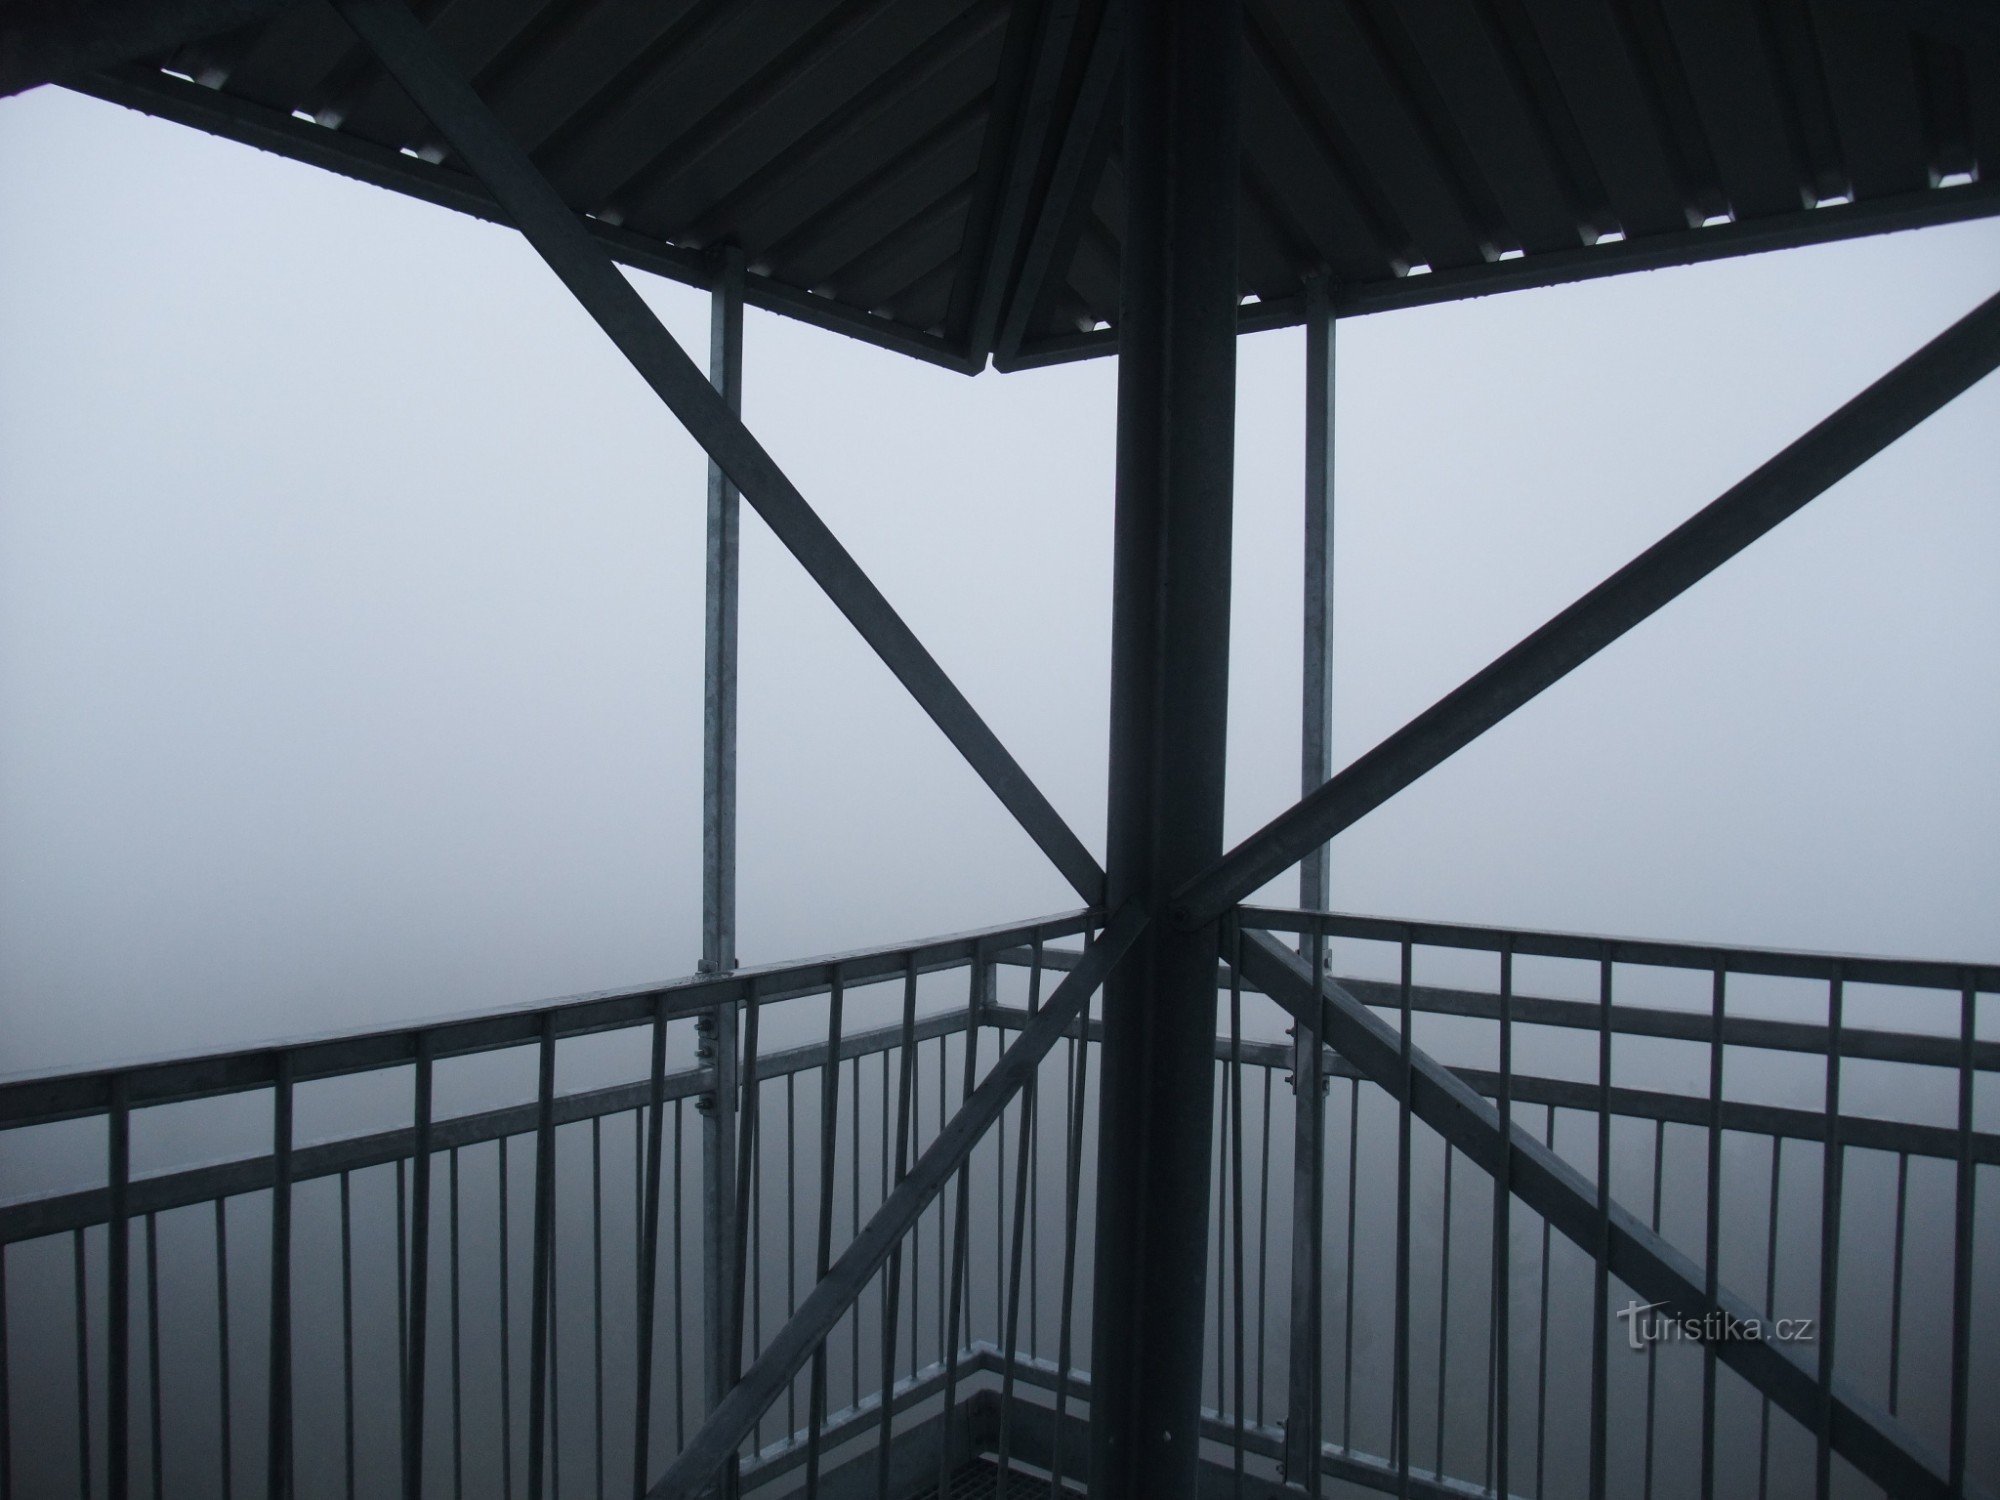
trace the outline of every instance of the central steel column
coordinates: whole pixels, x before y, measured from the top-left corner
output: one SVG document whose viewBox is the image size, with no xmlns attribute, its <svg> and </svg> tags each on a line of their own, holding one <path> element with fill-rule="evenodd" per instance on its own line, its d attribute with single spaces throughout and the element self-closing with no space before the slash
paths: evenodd
<svg viewBox="0 0 2000 1500">
<path fill-rule="evenodd" d="M 1149 0 L 1128 6 L 1124 151 L 1127 197 L 1121 293 L 1108 830 L 1108 905 L 1135 898 L 1154 919 L 1105 986 L 1094 1302 L 1091 1494 L 1099 1500 L 1173 1500 L 1196 1495 L 1213 1095 L 1217 928 L 1181 931 L 1167 908 L 1168 894 L 1221 852 L 1227 698 L 1235 361 L 1238 8 L 1224 0 Z"/>
</svg>

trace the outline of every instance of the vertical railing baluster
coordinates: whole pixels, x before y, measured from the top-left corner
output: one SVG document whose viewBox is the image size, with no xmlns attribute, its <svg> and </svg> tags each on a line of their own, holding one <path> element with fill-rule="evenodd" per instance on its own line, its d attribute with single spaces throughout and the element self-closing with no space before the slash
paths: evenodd
<svg viewBox="0 0 2000 1500">
<path fill-rule="evenodd" d="M 1551 1224 L 1545 1215 L 1542 1219 L 1539 1270 L 1539 1307 L 1538 1312 L 1535 1471 L 1534 1494 L 1538 1497 L 1545 1495 L 1547 1436 L 1549 1349 L 1549 1315 Z M 1544 1146 L 1553 1153 L 1556 1121 L 1555 1106 L 1549 1105 L 1546 1112 Z"/>
<path fill-rule="evenodd" d="M 663 1101 L 666 1045 L 666 1003 L 663 997 L 656 1007 L 652 1025 L 649 1067 L 644 1190 L 640 1204 L 641 1236 L 637 1269 L 634 1434 L 632 1490 L 635 1500 L 643 1500 L 649 1469 L 658 1261 L 658 1241 L 664 1125 Z"/>
<path fill-rule="evenodd" d="M 1772 1157 L 1769 1184 L 1769 1205 L 1764 1307 L 1767 1321 L 1775 1316 L 1775 1290 L 1777 1271 L 1781 1200 L 1781 1174 L 1784 1138 L 1772 1136 Z M 1768 1394 L 1760 1397 L 1758 1500 L 1765 1500 L 1768 1495 L 1771 1403 Z"/>
<path fill-rule="evenodd" d="M 1718 1300 L 1722 1177 L 1721 1109 L 1725 1069 L 1726 966 L 1718 955 L 1712 981 L 1706 1147 L 1704 1286 L 1707 1303 L 1713 1307 Z M 1714 1340 L 1704 1340 L 1700 1469 L 1700 1500 L 1714 1500 L 1717 1381 L 1717 1358 Z"/>
<path fill-rule="evenodd" d="M 785 1157 L 786 1247 L 786 1314 L 788 1318 L 797 1311 L 797 1213 L 796 1153 L 797 1137 L 795 1071 L 784 1074 L 786 1109 Z M 795 1436 L 799 1429 L 797 1402 L 799 1381 L 796 1376 L 787 1384 L 787 1438 Z"/>
<path fill-rule="evenodd" d="M 214 1202 L 214 1218 L 217 1278 L 218 1344 L 218 1406 L 220 1417 L 218 1433 L 222 1500 L 233 1500 L 233 1432 L 232 1359 L 229 1311 L 227 1215 L 226 1199 L 219 1197 Z"/>
<path fill-rule="evenodd" d="M 8 1293 L 6 1271 L 6 1245 L 0 1242 L 0 1500 L 13 1500 L 14 1490 L 13 1486 L 10 1366 L 11 1362 L 11 1346 L 8 1324 Z"/>
<path fill-rule="evenodd" d="M 396 1376 L 397 1384 L 397 1409 L 399 1423 L 407 1417 L 409 1398 L 409 1328 L 408 1175 L 406 1159 L 398 1158 L 394 1163 L 395 1212 L 393 1245 L 395 1253 L 396 1281 L 395 1309 L 397 1336 Z"/>
<path fill-rule="evenodd" d="M 274 1091 L 274 1169 L 272 1221 L 267 1456 L 267 1487 L 271 1500 L 289 1500 L 292 1493 L 291 1220 L 294 1061 L 289 1051 L 276 1055 Z"/>
<path fill-rule="evenodd" d="M 815 1283 L 825 1278 L 830 1268 L 839 1116 L 838 1108 L 844 985 L 839 965 L 834 966 L 830 982 L 828 1037 L 821 1079 L 822 1097 L 819 1168 L 819 1203 L 815 1252 Z M 821 1338 L 812 1355 L 807 1419 L 808 1423 L 805 1490 L 806 1500 L 816 1500 L 820 1488 L 821 1432 L 827 1413 L 828 1360 L 827 1339 Z"/>
<path fill-rule="evenodd" d="M 938 1194 L 938 1273 L 937 1277 L 938 1311 L 936 1328 L 938 1344 L 938 1362 L 941 1366 L 947 1364 L 947 1304 L 949 1281 L 947 1269 L 947 1212 L 945 1195 Z M 948 1118 L 948 1035 L 941 1035 L 939 1039 L 937 1081 L 937 1116 L 940 1132 Z"/>
<path fill-rule="evenodd" d="M 992 1242 L 995 1248 L 993 1278 L 995 1343 L 999 1342 L 1005 1319 L 1006 1279 L 1001 1269 L 999 1247 L 1007 1243 L 1007 1218 L 1005 1200 L 1007 1133 L 1007 1114 L 1004 1107 L 993 1123 L 996 1151 L 994 1159 L 994 1220 Z M 995 1025 L 996 1056 L 1004 1050 L 1004 1033 Z M 967 1340 L 969 1344 L 977 1338 L 969 1308 L 967 1318 Z M 969 1300 L 973 1276 L 969 1270 L 967 1282 Z"/>
<path fill-rule="evenodd" d="M 1267 1376 L 1267 1338 L 1269 1318 L 1268 1263 L 1270 1208 L 1271 1107 L 1275 1084 L 1271 1068 L 1262 1067 L 1261 1072 L 1259 1174 L 1259 1212 L 1257 1258 L 1257 1352 L 1256 1419 L 1260 1427 L 1265 1421 Z"/>
<path fill-rule="evenodd" d="M 149 1431 L 151 1466 L 151 1486 L 155 1500 L 162 1500 L 164 1493 L 164 1438 L 160 1321 L 159 1258 L 156 1213 L 148 1212 L 145 1218 L 145 1235 L 147 1255 Z M 4 1361 L 4 1328 L 0 1328 L 0 1361 Z"/>
<path fill-rule="evenodd" d="M 882 1331 L 881 1392 L 877 1462 L 877 1500 L 889 1500 L 890 1456 L 894 1425 L 895 1351 L 902 1287 L 902 1244 L 900 1240 L 891 1249 L 885 1281 Z M 913 950 L 905 959 L 894 1155 L 895 1182 L 900 1185 L 908 1171 L 916 1071 L 915 1019 L 917 995 L 917 960 Z M 885 1074 L 884 1123 L 887 1119 L 887 1094 Z M 912 1289 L 913 1324 L 916 1298 Z"/>
<path fill-rule="evenodd" d="M 1030 1153 L 1036 1106 L 1036 1075 L 1031 1073 L 1020 1091 L 1020 1124 L 1016 1143 L 1014 1213 L 1007 1280 L 1007 1296 L 1002 1338 L 1003 1362 L 1001 1403 L 995 1486 L 996 1500 L 1003 1500 L 1009 1480 L 1009 1461 L 1012 1411 L 1027 1220 L 1027 1199 L 1030 1176 Z M 1027 1012 L 1031 1021 L 1040 1008 L 1044 939 L 1038 930 L 1034 935 Z"/>
<path fill-rule="evenodd" d="M 1906 1218 L 1909 1154 L 1906 1150 L 1897 1152 L 1896 1198 L 1893 1231 L 1889 1347 L 1888 1398 L 1887 1408 L 1890 1415 L 1897 1415 L 1899 1407 L 1902 1323 L 1905 1277 Z"/>
<path fill-rule="evenodd" d="M 538 1064 L 536 1144 L 532 1239 L 527 1493 L 530 1500 L 541 1500 L 547 1486 L 548 1441 L 550 1306 L 550 1256 L 552 1248 L 554 1213 L 554 1147 L 555 1013 L 546 1011 L 541 1020 Z"/>
<path fill-rule="evenodd" d="M 760 1140 L 751 1165 L 752 1216 L 750 1232 L 755 1248 L 751 1261 L 752 1293 L 750 1308 L 751 1339 L 750 1348 L 761 1351 L 762 1295 L 762 1268 L 765 1257 L 762 1233 L 762 1208 L 764 1197 L 762 1190 L 762 1148 Z M 753 1449 L 761 1449 L 764 1420 L 769 1413 L 769 1407 L 753 1427 Z"/>
<path fill-rule="evenodd" d="M 1400 945 L 1400 1002 L 1396 1254 L 1394 1362 L 1394 1387 L 1392 1413 L 1392 1447 L 1399 1497 L 1409 1495 L 1411 1434 L 1410 1383 L 1411 1211 L 1412 1055 L 1412 942 L 1406 934 Z"/>
<path fill-rule="evenodd" d="M 79 1472 L 79 1495 L 88 1496 L 92 1493 L 92 1447 L 91 1443 L 87 1265 L 86 1245 L 83 1228 L 72 1230 L 72 1274 L 74 1293 L 74 1332 L 76 1351 Z"/>
<path fill-rule="evenodd" d="M 605 1328 L 602 1146 L 602 1116 L 593 1115 L 591 1119 L 591 1159 L 593 1358 L 593 1470 L 598 1500 L 603 1500 L 606 1493 L 605 1455 L 606 1451 L 606 1422 L 604 1340 Z"/>
<path fill-rule="evenodd" d="M 1970 1331 L 1972 1319 L 1972 1266 L 1976 1227 L 1974 1211 L 1976 1179 L 1971 1147 L 1974 1112 L 1974 1076 L 1973 1065 L 1977 996 L 1972 976 L 1968 974 L 1961 996 L 1955 1199 L 1952 1344 L 1947 1478 L 1952 1494 L 1963 1494 L 1966 1486 L 1970 1419 Z"/>
<path fill-rule="evenodd" d="M 498 1141 L 498 1267 L 501 1429 L 498 1438 L 502 1470 L 502 1494 L 511 1500 L 515 1430 L 512 1418 L 511 1259 L 509 1167 L 508 1138 L 503 1134 Z"/>
<path fill-rule="evenodd" d="M 1648 1340 L 1646 1352 L 1647 1365 L 1643 1451 L 1643 1481 L 1642 1500 L 1652 1500 L 1654 1484 L 1658 1359 L 1658 1340 Z M 1655 1120 L 1650 1226 L 1655 1236 L 1660 1232 L 1662 1201 L 1664 1136 L 1665 1120 Z"/>
<path fill-rule="evenodd" d="M 344 1170 L 340 1175 L 339 1193 L 341 1268 L 343 1420 L 343 1467 L 345 1500 L 354 1500 L 357 1492 L 356 1469 L 356 1439 L 353 1268 L 352 1251 L 351 1174 Z"/>
<path fill-rule="evenodd" d="M 129 1492 L 130 1304 L 129 1228 L 130 1124 L 127 1076 L 119 1072 L 111 1076 L 107 1124 L 109 1189 L 106 1274 L 107 1330 L 106 1363 L 107 1493 L 111 1500 L 125 1500 Z"/>
<path fill-rule="evenodd" d="M 1323 1210 L 1325 1085 L 1322 1042 L 1316 1018 L 1294 1020 L 1292 1082 L 1295 1096 L 1287 1414 L 1285 1420 L 1284 1473 L 1311 1498 L 1320 1495 L 1321 1404 L 1323 1337 Z M 1326 936 L 1317 926 L 1303 946 L 1314 976 L 1315 998 L 1326 973 Z"/>
<path fill-rule="evenodd" d="M 464 1488 L 463 1355 L 462 1333 L 463 1323 L 461 1257 L 461 1207 L 460 1148 L 453 1145 L 448 1154 L 449 1200 L 448 1230 L 451 1321 L 451 1367 L 454 1500 L 463 1500 Z"/>
<path fill-rule="evenodd" d="M 680 1186 L 684 1165 L 684 1099 L 673 1101 L 673 1130 L 672 1257 L 674 1340 L 674 1399 L 676 1451 L 685 1445 L 687 1404 L 684 1258 L 685 1254 L 684 1199 Z"/>
<path fill-rule="evenodd" d="M 1342 1451 L 1352 1451 L 1352 1403 L 1355 1323 L 1354 1310 L 1356 1248 L 1359 1098 L 1362 1080 L 1356 1077 L 1349 1080 L 1350 1103 L 1348 1130 L 1347 1180 L 1343 1281 L 1344 1289 L 1343 1328 Z"/>
<path fill-rule="evenodd" d="M 1513 1091 L 1513 944 L 1511 938 L 1503 940 L 1499 957 L 1497 1106 L 1501 1147 L 1493 1176 L 1493 1212 L 1492 1331 L 1491 1338 L 1492 1424 L 1489 1451 L 1493 1460 L 1488 1475 L 1495 1495 L 1509 1495 L 1511 1395 L 1511 1250 Z"/>
<path fill-rule="evenodd" d="M 1242 997 L 1241 967 L 1242 935 L 1240 916 L 1230 919 L 1230 1075 L 1235 1080 L 1231 1096 L 1232 1112 L 1232 1253 L 1231 1258 L 1234 1338 L 1232 1346 L 1233 1422 L 1232 1465 L 1232 1496 L 1241 1500 L 1245 1474 L 1245 1428 L 1247 1407 L 1245 1387 L 1244 1170 L 1243 1124 Z"/>
<path fill-rule="evenodd" d="M 909 1368 L 913 1378 L 922 1366 L 921 1349 L 923 1300 L 921 1290 L 923 1260 L 921 1249 L 923 1216 L 919 1215 L 912 1227 L 908 1281 L 909 1285 Z M 918 1042 L 912 1068 L 911 1130 L 909 1160 L 914 1163 L 925 1137 L 922 1115 L 923 1081 L 922 1043 Z M 943 1238 L 943 1194 L 934 1199 L 933 1208 L 939 1241 Z M 943 1058 L 947 1039 L 942 1034 L 936 1039 L 939 1058 Z"/>
<path fill-rule="evenodd" d="M 560 1316 L 560 1271 L 562 1263 L 559 1208 L 560 1204 L 559 1186 L 554 1177 L 554 1139 L 551 1135 L 551 1199 L 546 1273 L 548 1362 L 547 1369 L 547 1407 L 549 1492 L 552 1500 L 560 1500 L 563 1446 L 561 1440 L 562 1382 L 560 1376 L 561 1333 L 564 1321 Z M 676 1124 L 680 1101 L 676 1101 Z"/>
<path fill-rule="evenodd" d="M 1039 1143 L 1042 1136 L 1038 1090 L 1035 1097 L 1034 1123 L 1028 1138 L 1030 1163 L 1029 1185 L 1026 1293 L 1028 1301 L 1027 1353 L 1031 1361 L 1039 1356 L 1039 1246 L 1041 1238 Z"/>
<path fill-rule="evenodd" d="M 878 1163 L 878 1208 L 886 1202 L 890 1189 L 892 1160 L 899 1161 L 901 1156 L 892 1159 L 890 1134 L 891 1130 L 892 1049 L 884 1048 L 879 1055 L 881 1076 L 880 1147 Z M 878 1327 L 887 1328 L 889 1319 L 890 1278 L 885 1275 L 878 1279 Z M 893 1388 L 893 1369 L 894 1349 L 892 1340 L 886 1347 L 888 1359 L 884 1366 L 883 1392 L 886 1403 Z M 907 1236 L 896 1243 L 897 1263 L 900 1266 L 900 1253 L 907 1240 Z M 857 1382 L 856 1405 L 860 1400 L 860 1389 Z M 857 1089 L 855 1107 L 858 1111 L 860 1103 Z M 856 1231 L 861 1227 L 857 1220 Z"/>
<path fill-rule="evenodd" d="M 1058 1500 L 1063 1493 L 1064 1427 L 1071 1390 L 1077 1245 L 1089 1064 L 1089 1008 L 1086 1004 L 1076 1021 L 1077 1037 L 1074 1046 L 1075 1068 L 1067 1103 L 1063 1253 L 1057 1336 L 1057 1365 L 1054 1437 L 1051 1447 L 1051 1500 Z"/>
<path fill-rule="evenodd" d="M 1819 1500 L 1827 1500 L 1832 1486 L 1832 1383 L 1834 1366 L 1843 1171 L 1844 1164 L 1840 1125 L 1841 1037 L 1845 978 L 1837 964 L 1828 992 L 1828 1042 L 1824 1104 L 1825 1128 L 1822 1168 L 1821 1228 L 1818 1345 L 1815 1489 Z"/>
<path fill-rule="evenodd" d="M 1444 1453 L 1446 1418 L 1446 1393 L 1448 1374 L 1452 1200 L 1454 1150 L 1445 1142 L 1441 1212 L 1439 1327 L 1436 1393 L 1436 1423 L 1433 1474 L 1441 1478 L 1444 1473 Z"/>
<path fill-rule="evenodd" d="M 1611 1175 L 1611 1120 L 1613 963 L 1609 946 L 1603 948 L 1599 962 L 1597 1129 L 1596 1156 L 1596 1220 L 1593 1238 L 1593 1332 L 1589 1424 L 1589 1494 L 1598 1495 L 1606 1493 L 1608 1448 L 1610 1183 Z"/>
<path fill-rule="evenodd" d="M 730 1281 L 731 1315 L 726 1341 L 729 1384 L 733 1386 L 740 1377 L 743 1361 L 747 1269 L 761 1264 L 761 1218 L 756 1196 L 762 1180 L 756 1165 L 759 1155 L 760 1088 L 758 1062 L 760 1007 L 754 984 L 743 1005 L 743 1034 L 741 1104 L 738 1114 L 738 1143 L 735 1169 L 734 1266 Z M 724 1497 L 735 1496 L 739 1469 L 737 1456 L 732 1454 L 722 1471 Z M 753 1291 L 761 1296 L 761 1272 L 757 1273 Z"/>
<path fill-rule="evenodd" d="M 1216 1141 L 1211 1179 L 1214 1233 L 1210 1256 L 1210 1272 L 1214 1293 L 1214 1332 L 1212 1340 L 1205 1339 L 1204 1366 L 1212 1353 L 1216 1386 L 1215 1410 L 1222 1411 L 1226 1385 L 1227 1247 L 1228 1156 L 1230 1144 L 1229 1113 L 1230 1080 L 1226 1058 L 1210 1064 L 1218 1079 L 1214 1094 L 1214 1130 Z"/>
<path fill-rule="evenodd" d="M 849 1098 L 851 1162 L 850 1181 L 850 1243 L 861 1227 L 861 1186 L 863 1157 L 861 1146 L 861 1058 L 858 1054 L 851 1060 Z M 850 1403 L 858 1408 L 861 1396 L 860 1373 L 860 1303 L 858 1295 L 848 1314 L 850 1330 Z"/>
<path fill-rule="evenodd" d="M 948 1492 L 957 1399 L 959 1345 L 964 1296 L 970 1209 L 970 1153 L 958 1171 L 956 1205 L 947 1300 L 949 1304 L 945 1336 L 945 1397 L 940 1455 L 939 1493 L 941 1498 Z M 984 954 L 976 947 L 969 964 L 969 983 L 961 1100 L 970 1098 L 976 1077 L 978 1027 L 983 987 Z"/>
<path fill-rule="evenodd" d="M 411 1211 L 409 1329 L 403 1439 L 404 1493 L 408 1500 L 418 1500 L 423 1490 L 424 1474 L 430 1255 L 431 1163 L 433 1116 L 433 1040 L 429 1032 L 418 1033 L 415 1078 L 415 1149 L 411 1177 Z"/>
</svg>

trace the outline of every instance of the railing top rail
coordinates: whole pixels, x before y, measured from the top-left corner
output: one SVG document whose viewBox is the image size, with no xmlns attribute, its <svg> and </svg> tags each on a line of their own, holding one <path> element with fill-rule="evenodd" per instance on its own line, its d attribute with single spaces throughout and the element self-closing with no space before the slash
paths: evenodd
<svg viewBox="0 0 2000 1500">
<path fill-rule="evenodd" d="M 1515 955 L 1568 958 L 1710 971 L 1720 964 L 1726 972 L 1933 989 L 1943 991 L 2000 992 L 2000 965 L 1792 951 L 1490 927 L 1250 906 L 1243 906 L 1240 917 L 1245 928 L 1298 934 L 1319 933 L 1334 936 L 1496 952 L 1510 944 Z"/>
<path fill-rule="evenodd" d="M 1004 948 L 1080 935 L 1099 923 L 1099 913 L 1085 908 L 1032 920 L 927 939 L 617 991 L 598 992 L 359 1032 L 282 1040 L 156 1060 L 0 1078 L 0 1130 L 103 1113 L 111 1105 L 113 1080 L 123 1080 L 127 1105 L 136 1108 L 268 1087 L 276 1080 L 279 1058 L 289 1058 L 294 1082 L 351 1075 L 415 1062 L 419 1037 L 427 1038 L 433 1060 L 538 1043 L 545 1017 L 553 1016 L 557 1038 L 579 1036 L 696 1015 L 730 1001 L 764 1004 L 824 993 L 837 973 L 850 986 L 895 978 L 913 961 L 920 973 L 955 968 Z"/>
</svg>

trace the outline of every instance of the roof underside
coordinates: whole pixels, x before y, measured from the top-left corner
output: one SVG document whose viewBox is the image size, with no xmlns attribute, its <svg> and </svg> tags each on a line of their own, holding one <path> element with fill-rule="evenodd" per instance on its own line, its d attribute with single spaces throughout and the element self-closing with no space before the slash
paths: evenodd
<svg viewBox="0 0 2000 1500">
<path fill-rule="evenodd" d="M 2000 19 L 1978 0 L 1246 0 L 1239 267 L 1246 329 L 1298 321 L 1308 277 L 1326 275 L 1340 313 L 1367 311 L 1974 216 L 2000 210 Z M 692 282 L 709 279 L 712 248 L 734 241 L 750 263 L 750 302 L 958 368 L 1025 366 L 1115 349 L 1122 218 L 1117 34 L 1100 0 L 430 0 L 417 6 L 429 29 L 552 181 L 620 260 Z M 498 211 L 324 0 L 301 0 L 265 20 L 68 83 L 93 93 L 479 215 Z"/>
</svg>

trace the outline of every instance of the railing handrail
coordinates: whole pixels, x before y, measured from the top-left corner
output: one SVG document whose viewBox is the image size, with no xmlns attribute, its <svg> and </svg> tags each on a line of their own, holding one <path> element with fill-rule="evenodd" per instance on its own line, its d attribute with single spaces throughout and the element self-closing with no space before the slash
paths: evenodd
<svg viewBox="0 0 2000 1500">
<path fill-rule="evenodd" d="M 764 1005 L 828 991 L 836 969 L 847 987 L 903 977 L 913 959 L 919 974 L 955 969 L 998 948 L 1079 935 L 1097 925 L 1101 915 L 1087 908 L 1051 916 L 910 942 L 626 989 L 591 993 L 367 1030 L 259 1043 L 149 1061 L 32 1072 L 0 1079 L 0 1131 L 103 1113 L 111 1107 L 113 1081 L 123 1082 L 127 1107 L 139 1108 L 270 1087 L 277 1081 L 279 1058 L 289 1058 L 293 1083 L 352 1075 L 416 1063 L 419 1037 L 427 1039 L 434 1061 L 540 1042 L 547 1017 L 559 1039 L 696 1016 L 728 1002 Z"/>
<path fill-rule="evenodd" d="M 1758 948 L 1408 920 L 1347 913 L 1324 913 L 1245 905 L 1239 912 L 1243 927 L 1273 932 L 1326 935 L 1499 953 L 1509 943 L 1515 956 L 1551 957 L 1712 971 L 1719 963 L 1726 972 L 1919 988 L 1958 993 L 1969 987 L 1979 993 L 2000 993 L 2000 965 Z"/>
<path fill-rule="evenodd" d="M 1949 1032 L 1918 1032 L 1843 1025 L 1840 1046 L 1844 1059 L 1892 1062 L 1955 1069 L 1960 1063 L 1961 1039 Z M 1825 1056 L 1829 1043 L 1829 1029 L 1821 1023 L 1728 1013 L 1722 1020 L 1721 1039 L 1725 1046 Z M 1714 1015 L 1708 1007 L 1680 1009 L 1616 1000 L 1610 1010 L 1610 1029 L 1616 1034 L 1709 1044 L 1715 1037 Z M 1604 1022 L 1599 1003 L 1534 995 L 1516 990 L 1509 1000 L 1512 1022 L 1518 1026 L 1553 1027 L 1596 1032 Z M 1410 1005 L 1414 1012 L 1498 1021 L 1500 1006 L 1497 991 L 1433 985 L 1411 985 Z M 1400 985 L 1396 982 L 1336 974 L 1339 982 L 1372 1006 L 1394 1009 L 1402 1004 Z M 2000 1041 L 1974 1040 L 1971 1060 L 1976 1071 L 2000 1073 Z M 1072 966 L 1079 954 L 1072 949 L 1045 948 L 1041 958 L 1046 967 L 1059 970 Z M 991 956 L 1001 964 L 1026 964 L 1029 950 L 1012 948 Z M 1226 964 L 1218 962 L 1218 985 L 1226 990 L 1230 980 Z M 1257 986 L 1245 980 L 1244 991 L 1256 994 Z"/>
</svg>

